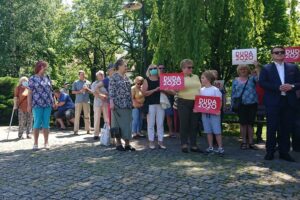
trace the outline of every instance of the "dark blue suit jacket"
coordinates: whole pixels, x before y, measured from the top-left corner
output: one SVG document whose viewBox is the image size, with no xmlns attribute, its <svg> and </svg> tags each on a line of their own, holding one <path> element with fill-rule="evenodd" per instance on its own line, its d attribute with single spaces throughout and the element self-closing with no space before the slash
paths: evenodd
<svg viewBox="0 0 300 200">
<path fill-rule="evenodd" d="M 280 85 L 282 84 L 276 67 L 275 63 L 271 63 L 264 66 L 261 70 L 259 78 L 259 83 L 261 87 L 265 90 L 264 99 L 264 104 L 267 106 L 279 106 L 280 104 L 281 91 L 279 89 Z M 287 83 L 295 85 L 295 86 L 291 91 L 287 92 L 288 104 L 293 107 L 297 105 L 297 100 L 295 91 L 300 89 L 300 73 L 297 65 L 288 63 L 284 63 L 285 79 L 285 83 Z"/>
</svg>

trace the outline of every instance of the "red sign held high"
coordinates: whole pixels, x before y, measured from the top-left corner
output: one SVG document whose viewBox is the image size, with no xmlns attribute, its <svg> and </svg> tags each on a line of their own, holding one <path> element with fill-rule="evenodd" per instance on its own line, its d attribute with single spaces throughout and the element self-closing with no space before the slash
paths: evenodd
<svg viewBox="0 0 300 200">
<path fill-rule="evenodd" d="M 286 47 L 285 50 L 285 62 L 300 62 L 300 47 Z"/>
</svg>

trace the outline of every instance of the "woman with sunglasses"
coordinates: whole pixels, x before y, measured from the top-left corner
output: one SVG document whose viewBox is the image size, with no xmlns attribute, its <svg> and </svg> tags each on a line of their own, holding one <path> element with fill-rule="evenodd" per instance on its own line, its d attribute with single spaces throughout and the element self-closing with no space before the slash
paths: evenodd
<svg viewBox="0 0 300 200">
<path fill-rule="evenodd" d="M 148 68 L 146 74 L 147 78 L 144 81 L 142 88 L 143 93 L 146 98 L 145 103 L 148 107 L 147 122 L 147 128 L 149 143 L 149 148 L 151 149 L 155 149 L 154 139 L 155 135 L 155 131 L 154 129 L 155 121 L 157 126 L 158 143 L 158 147 L 161 149 L 165 149 L 167 148 L 163 145 L 164 129 L 164 118 L 165 114 L 164 110 L 160 104 L 160 98 L 159 77 L 159 72 L 157 66 L 153 64 L 151 64 Z"/>
<path fill-rule="evenodd" d="M 132 85 L 131 91 L 133 104 L 132 117 L 132 132 L 133 138 L 144 137 L 141 133 L 142 125 L 142 108 L 144 104 L 145 98 L 141 90 L 141 87 L 143 83 L 144 79 L 143 77 L 139 76 L 137 76 L 134 80 L 135 85 L 133 87 Z"/>
<path fill-rule="evenodd" d="M 193 69 L 193 61 L 189 59 L 185 59 L 181 61 L 180 66 L 184 75 L 185 89 L 178 92 L 178 109 L 180 125 L 180 130 L 181 148 L 183 153 L 189 153 L 188 145 L 189 143 L 191 152 L 196 152 L 203 153 L 198 147 L 196 142 L 197 140 L 197 135 L 199 123 L 198 124 L 199 118 L 199 113 L 193 112 L 195 96 L 198 95 L 201 85 L 200 80 L 198 76 L 192 73 Z"/>
</svg>

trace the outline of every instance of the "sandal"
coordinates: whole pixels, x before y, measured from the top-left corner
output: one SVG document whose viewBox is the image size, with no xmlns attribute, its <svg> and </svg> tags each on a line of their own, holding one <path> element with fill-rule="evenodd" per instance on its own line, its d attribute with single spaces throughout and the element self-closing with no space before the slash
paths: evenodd
<svg viewBox="0 0 300 200">
<path fill-rule="evenodd" d="M 241 143 L 240 148 L 240 149 L 245 150 L 248 148 L 247 143 Z"/>
<path fill-rule="evenodd" d="M 249 148 L 253 150 L 258 150 L 258 147 L 257 146 L 253 144 L 249 144 Z"/>
</svg>

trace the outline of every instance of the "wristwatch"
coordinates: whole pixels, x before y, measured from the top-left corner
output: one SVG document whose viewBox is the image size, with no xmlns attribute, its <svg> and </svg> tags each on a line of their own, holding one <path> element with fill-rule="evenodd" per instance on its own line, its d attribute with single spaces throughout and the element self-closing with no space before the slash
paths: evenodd
<svg viewBox="0 0 300 200">
<path fill-rule="evenodd" d="M 295 85 L 291 84 L 293 85 L 291 85 L 292 89 L 295 88 Z"/>
</svg>

